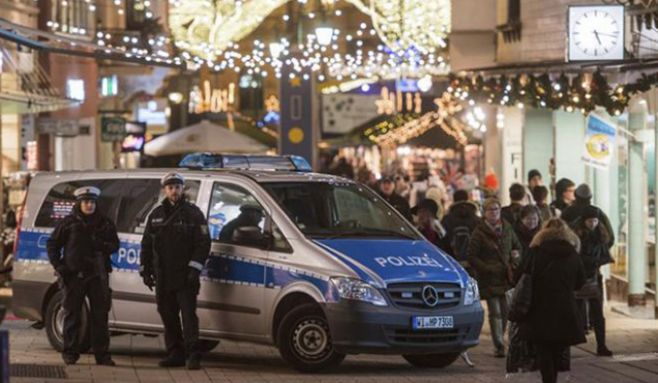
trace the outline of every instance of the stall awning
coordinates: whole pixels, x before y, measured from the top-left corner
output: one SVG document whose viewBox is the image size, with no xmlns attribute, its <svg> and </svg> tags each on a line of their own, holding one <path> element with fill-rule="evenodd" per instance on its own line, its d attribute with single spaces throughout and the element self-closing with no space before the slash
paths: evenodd
<svg viewBox="0 0 658 383">
<path fill-rule="evenodd" d="M 78 105 L 78 101 L 61 97 L 58 91 L 51 86 L 50 80 L 45 72 L 33 58 L 31 52 L 16 52 L 19 62 L 15 59 L 13 55 L 0 44 L 0 114 L 20 114 L 46 112 L 62 109 Z"/>
<path fill-rule="evenodd" d="M 270 148 L 247 136 L 228 129 L 222 126 L 204 120 L 199 123 L 174 131 L 159 137 L 147 143 L 144 149 L 145 154 L 151 156 L 167 156 L 184 154 L 196 152 L 223 153 L 240 154 L 262 154 L 267 152 Z"/>
</svg>

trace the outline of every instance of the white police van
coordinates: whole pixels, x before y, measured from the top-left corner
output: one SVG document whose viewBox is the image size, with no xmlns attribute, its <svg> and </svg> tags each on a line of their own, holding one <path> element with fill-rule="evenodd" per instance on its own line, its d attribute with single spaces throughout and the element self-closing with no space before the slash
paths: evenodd
<svg viewBox="0 0 658 383">
<path fill-rule="evenodd" d="M 186 180 L 186 196 L 206 213 L 213 242 L 211 254 L 204 268 L 198 303 L 200 330 L 206 349 L 212 349 L 222 338 L 276 345 L 284 359 L 301 371 L 315 371 L 339 364 L 346 354 L 369 353 L 399 354 L 416 367 L 444 367 L 454 362 L 462 351 L 477 345 L 484 317 L 476 283 L 453 259 L 422 238 L 415 228 L 367 187 L 343 178 L 308 172 L 303 160 L 287 157 L 260 157 L 225 156 L 211 166 L 225 169 L 179 170 Z M 148 215 L 162 198 L 159 178 L 171 169 L 57 172 L 37 174 L 30 185 L 20 227 L 14 268 L 12 309 L 16 315 L 42 324 L 54 349 L 61 349 L 63 315 L 55 276 L 47 257 L 46 242 L 55 224 L 70 212 L 74 202 L 73 190 L 90 184 L 102 189 L 98 207 L 116 223 L 122 245 L 112 257 L 114 268 L 111 277 L 113 303 L 110 315 L 110 329 L 115 333 L 159 334 L 163 329 L 155 304 L 155 295 L 144 286 L 138 274 L 140 243 Z M 224 225 L 239 216 L 243 205 L 260 207 L 263 218 L 254 226 L 238 228 L 229 242 L 218 241 Z M 185 165 L 203 165 L 214 156 L 203 155 L 189 158 Z M 83 314 L 81 335 L 88 340 L 88 322 Z"/>
</svg>

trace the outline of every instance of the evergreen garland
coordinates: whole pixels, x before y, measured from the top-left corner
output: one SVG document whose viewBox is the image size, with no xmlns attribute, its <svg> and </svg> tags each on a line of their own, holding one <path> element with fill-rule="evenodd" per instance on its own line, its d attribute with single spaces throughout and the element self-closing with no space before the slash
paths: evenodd
<svg viewBox="0 0 658 383">
<path fill-rule="evenodd" d="M 611 115 L 619 115 L 626 109 L 631 98 L 635 94 L 647 91 L 654 85 L 658 83 L 658 72 L 650 75 L 643 74 L 641 78 L 632 83 L 612 88 L 605 77 L 599 70 L 591 74 L 580 74 L 571 79 L 563 73 L 556 79 L 552 80 L 547 73 L 536 76 L 532 74 L 520 74 L 514 77 L 501 76 L 485 79 L 480 75 L 468 77 L 451 76 L 448 90 L 455 98 L 469 102 L 495 104 L 506 106 L 545 108 L 554 110 L 563 109 L 569 112 L 579 110 L 585 114 L 591 112 L 597 107 L 603 107 Z"/>
</svg>

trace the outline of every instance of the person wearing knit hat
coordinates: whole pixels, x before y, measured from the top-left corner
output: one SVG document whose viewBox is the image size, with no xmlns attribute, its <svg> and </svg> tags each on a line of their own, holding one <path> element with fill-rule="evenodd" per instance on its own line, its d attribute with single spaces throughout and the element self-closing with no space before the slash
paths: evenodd
<svg viewBox="0 0 658 383">
<path fill-rule="evenodd" d="M 612 356 L 612 352 L 607 348 L 606 341 L 605 319 L 603 313 L 603 278 L 600 271 L 600 267 L 613 261 L 610 252 L 612 234 L 603 222 L 604 215 L 600 209 L 592 205 L 583 207 L 582 213 L 574 226 L 574 232 L 578 235 L 581 242 L 580 256 L 583 264 L 587 281 L 582 289 L 576 292 L 582 322 L 587 325 L 587 318 L 594 329 L 597 345 L 597 356 Z M 587 196 L 586 190 L 581 190 L 582 196 Z M 586 313 L 589 308 L 589 317 Z"/>
<path fill-rule="evenodd" d="M 511 224 L 501 218 L 501 204 L 497 199 L 489 198 L 483 202 L 484 217 L 476 227 L 471 236 L 466 256 L 466 260 L 478 276 L 478 285 L 481 293 L 481 297 L 487 301 L 490 325 L 494 346 L 494 356 L 500 358 L 505 357 L 504 335 L 507 324 L 508 303 L 504 295 L 511 286 L 514 270 L 520 263 L 520 252 L 522 247 L 515 233 Z"/>
<path fill-rule="evenodd" d="M 615 238 L 613 229 L 609 219 L 605 213 L 599 208 L 591 204 L 593 195 L 591 189 L 587 184 L 583 183 L 575 189 L 575 202 L 562 212 L 561 218 L 571 226 L 575 226 L 579 220 L 582 220 L 586 209 L 590 207 L 598 211 L 598 218 L 600 222 L 605 228 L 609 234 L 607 244 L 610 248 L 614 244 Z"/>
</svg>

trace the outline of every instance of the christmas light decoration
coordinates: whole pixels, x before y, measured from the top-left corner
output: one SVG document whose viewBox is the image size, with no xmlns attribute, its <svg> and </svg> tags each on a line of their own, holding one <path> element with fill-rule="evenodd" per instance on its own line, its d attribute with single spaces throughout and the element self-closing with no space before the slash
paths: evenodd
<svg viewBox="0 0 658 383">
<path fill-rule="evenodd" d="M 579 74 L 570 79 L 567 75 L 563 73 L 551 79 L 548 72 L 538 76 L 534 74 L 521 74 L 513 78 L 503 76 L 486 79 L 479 75 L 475 76 L 459 77 L 452 76 L 447 92 L 462 101 L 472 103 L 484 103 L 508 106 L 543 108 L 555 110 L 562 109 L 570 112 L 578 110 L 585 114 L 590 112 L 598 107 L 603 108 L 611 115 L 620 115 L 627 107 L 633 95 L 649 90 L 652 86 L 658 84 L 658 73 L 648 75 L 644 74 L 636 81 L 629 84 L 619 84 L 612 87 L 602 72 L 597 72 Z"/>
<path fill-rule="evenodd" d="M 451 24 L 451 0 L 403 0 L 347 0 L 363 12 L 369 15 L 379 36 L 386 45 L 395 50 L 406 50 L 414 46 L 426 54 L 446 47 L 445 39 L 450 31 Z"/>
<path fill-rule="evenodd" d="M 399 114 L 394 115 L 391 119 L 382 122 L 364 131 L 364 135 L 377 144 L 377 145 L 391 147 L 402 145 L 411 139 L 417 137 L 431 129 L 435 128 L 439 128 L 452 137 L 461 145 L 466 145 L 468 141 L 466 134 L 467 127 L 458 117 L 460 112 L 464 110 L 460 102 L 449 93 L 445 93 L 439 98 L 434 101 L 438 108 L 436 111 L 429 112 L 421 115 L 417 113 Z M 483 120 L 484 116 L 478 116 Z"/>
</svg>

